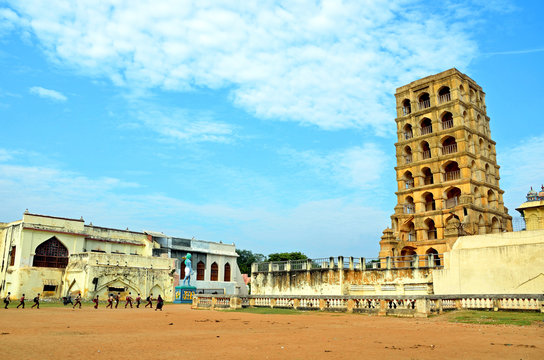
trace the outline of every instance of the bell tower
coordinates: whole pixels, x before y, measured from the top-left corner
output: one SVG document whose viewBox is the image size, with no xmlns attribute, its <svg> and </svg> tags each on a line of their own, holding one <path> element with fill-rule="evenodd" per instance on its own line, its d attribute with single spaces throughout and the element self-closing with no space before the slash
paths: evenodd
<svg viewBox="0 0 544 360">
<path fill-rule="evenodd" d="M 503 191 L 499 186 L 499 167 L 496 160 L 495 142 L 491 138 L 489 119 L 486 113 L 485 94 L 477 83 L 466 75 L 454 68 L 435 75 L 429 76 L 398 88 L 396 94 L 397 116 L 396 120 L 398 140 L 395 145 L 396 151 L 397 204 L 391 217 L 393 228 L 385 230 L 380 243 L 380 256 L 392 256 L 437 254 L 449 250 L 458 236 L 512 231 L 512 219 L 503 203 Z"/>
</svg>

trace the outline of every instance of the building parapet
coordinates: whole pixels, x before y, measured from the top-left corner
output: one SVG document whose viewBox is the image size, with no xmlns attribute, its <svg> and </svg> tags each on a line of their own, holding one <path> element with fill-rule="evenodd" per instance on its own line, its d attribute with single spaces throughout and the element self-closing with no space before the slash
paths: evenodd
<svg viewBox="0 0 544 360">
<path fill-rule="evenodd" d="M 425 317 L 433 313 L 440 313 L 444 311 L 466 309 L 504 311 L 518 310 L 523 311 L 533 311 L 544 312 L 544 295 L 525 294 L 451 295 L 426 295 L 398 296 L 392 295 L 384 296 L 370 295 L 356 296 L 342 295 L 284 296 L 255 295 L 239 296 L 196 294 L 193 297 L 192 309 L 235 309 L 251 307 L 280 308 L 285 308 L 297 310 L 309 310 L 339 312 L 354 312 L 381 315 Z"/>
<path fill-rule="evenodd" d="M 157 257 L 136 255 L 102 253 L 86 252 L 88 253 L 79 253 L 70 255 L 69 268 L 77 267 L 77 264 L 83 264 L 85 263 L 94 266 L 128 267 L 133 268 L 142 268 L 158 270 L 171 270 L 175 268 L 175 259 Z"/>
<path fill-rule="evenodd" d="M 443 268 L 443 254 L 430 254 L 423 256 L 415 254 L 402 256 L 369 258 L 359 257 L 345 257 L 341 256 L 337 257 L 307 259 L 301 260 L 282 261 L 272 262 L 261 262 L 252 264 L 252 273 L 257 273 L 299 271 L 325 270 L 334 270 L 343 269 L 350 270 L 373 271 L 400 269 L 435 268 Z"/>
</svg>

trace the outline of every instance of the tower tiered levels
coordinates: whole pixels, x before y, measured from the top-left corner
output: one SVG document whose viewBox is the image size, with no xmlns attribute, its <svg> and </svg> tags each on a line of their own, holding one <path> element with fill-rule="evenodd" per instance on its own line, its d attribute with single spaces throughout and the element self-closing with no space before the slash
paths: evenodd
<svg viewBox="0 0 544 360">
<path fill-rule="evenodd" d="M 512 231 L 512 221 L 503 202 L 503 191 L 499 186 L 499 167 L 496 160 L 495 142 L 491 138 L 489 119 L 486 113 L 485 94 L 476 82 L 456 69 L 449 70 L 418 80 L 397 89 L 396 94 L 397 114 L 396 118 L 398 141 L 395 145 L 396 149 L 397 204 L 392 218 L 392 228 L 385 230 L 380 243 L 380 256 L 392 256 L 437 254 L 449 250 L 458 236 L 508 231 Z"/>
</svg>

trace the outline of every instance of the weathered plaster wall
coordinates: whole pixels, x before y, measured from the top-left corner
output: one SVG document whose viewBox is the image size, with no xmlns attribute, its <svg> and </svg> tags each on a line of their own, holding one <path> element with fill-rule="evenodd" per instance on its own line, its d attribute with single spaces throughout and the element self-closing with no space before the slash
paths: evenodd
<svg viewBox="0 0 544 360">
<path fill-rule="evenodd" d="M 435 270 L 433 276 L 435 294 L 542 294 L 544 290 L 544 230 L 536 230 L 494 234 L 460 237 L 455 244 L 451 252 L 445 254 L 445 268 L 441 270 Z"/>
</svg>

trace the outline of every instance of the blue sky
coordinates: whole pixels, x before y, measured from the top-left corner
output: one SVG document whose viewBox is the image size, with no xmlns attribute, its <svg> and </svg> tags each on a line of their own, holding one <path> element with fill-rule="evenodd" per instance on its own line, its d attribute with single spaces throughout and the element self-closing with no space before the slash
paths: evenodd
<svg viewBox="0 0 544 360">
<path fill-rule="evenodd" d="M 311 256 L 377 256 L 379 239 L 395 206 L 395 88 L 414 80 L 455 66 L 483 86 L 501 170 L 500 186 L 505 190 L 505 202 L 512 216 L 529 188 L 544 183 L 544 130 L 541 112 L 544 54 L 542 1 L 284 1 L 151 1 L 0 1 L 0 123 L 3 136 L 0 145 L 0 222 L 20 219 L 24 211 L 84 219 L 101 226 L 162 231 L 169 235 L 235 243 L 237 247 L 260 252 L 301 251 Z"/>
</svg>

